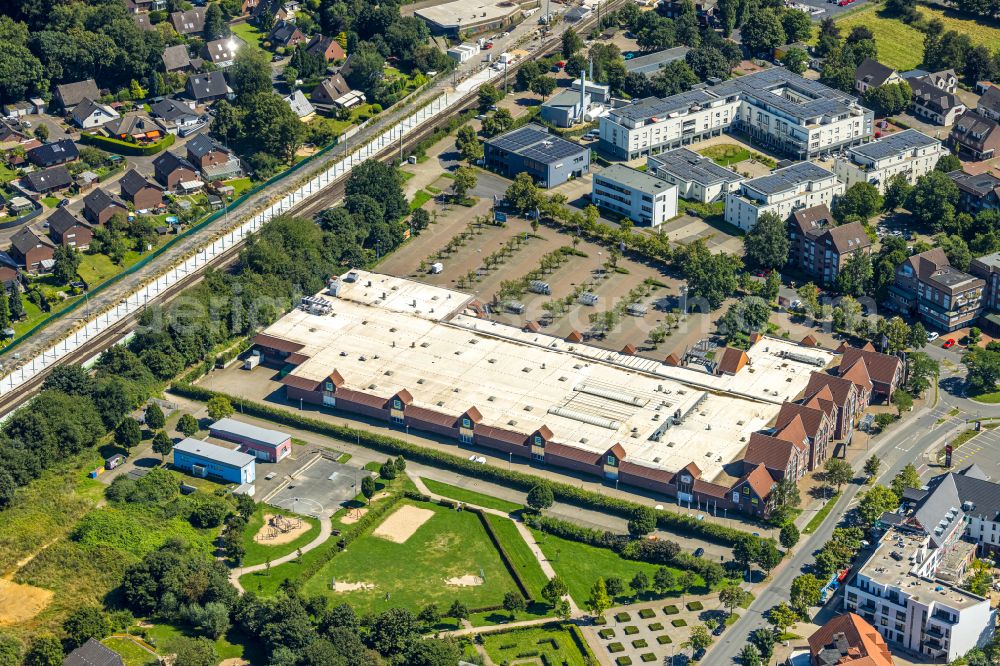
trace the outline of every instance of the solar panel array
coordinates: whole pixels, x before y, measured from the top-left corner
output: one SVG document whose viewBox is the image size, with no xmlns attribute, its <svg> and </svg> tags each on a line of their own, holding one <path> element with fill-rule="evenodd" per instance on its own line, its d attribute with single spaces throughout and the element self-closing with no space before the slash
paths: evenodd
<svg viewBox="0 0 1000 666">
<path fill-rule="evenodd" d="M 832 173 L 810 162 L 800 162 L 767 175 L 747 182 L 746 186 L 766 194 L 773 194 L 786 191 L 807 182 L 833 176 Z"/>
<path fill-rule="evenodd" d="M 487 142 L 494 148 L 516 154 L 541 163 L 548 164 L 588 150 L 576 143 L 548 133 L 536 126 L 529 125 Z"/>
<path fill-rule="evenodd" d="M 916 149 L 939 143 L 937 140 L 913 129 L 908 129 L 901 132 L 889 135 L 879 140 L 858 146 L 849 151 L 874 160 L 879 160 Z"/>
</svg>

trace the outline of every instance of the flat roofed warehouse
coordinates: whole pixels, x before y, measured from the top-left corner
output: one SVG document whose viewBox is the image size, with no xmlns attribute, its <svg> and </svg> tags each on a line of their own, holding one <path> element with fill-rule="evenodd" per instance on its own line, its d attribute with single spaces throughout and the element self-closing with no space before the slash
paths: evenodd
<svg viewBox="0 0 1000 666">
<path fill-rule="evenodd" d="M 513 24 L 522 17 L 522 3 L 527 7 L 538 6 L 536 2 L 521 3 L 508 1 L 488 0 L 457 0 L 415 10 L 414 15 L 425 21 L 433 32 L 457 35 L 460 31 L 466 34 L 476 34 Z"/>
<path fill-rule="evenodd" d="M 656 362 L 562 340 L 457 313 L 468 308 L 470 296 L 397 278 L 358 271 L 354 282 L 337 281 L 331 290 L 339 296 L 317 295 L 331 302 L 330 315 L 315 315 L 298 308 L 267 329 L 260 338 L 262 347 L 295 345 L 302 362 L 283 379 L 288 396 L 337 407 L 364 405 L 363 413 L 404 423 L 418 417 L 425 430 L 458 437 L 463 420 L 475 424 L 475 439 L 484 436 L 522 445 L 535 433 L 546 432 L 545 456 L 577 457 L 592 465 L 617 444 L 623 449 L 625 462 L 670 475 L 694 461 L 706 479 L 713 479 L 740 453 L 750 435 L 775 418 L 781 402 L 776 396 L 766 402 L 717 394 L 626 363 L 633 361 L 685 373 Z M 730 379 L 689 370 L 690 379 L 706 379 L 706 386 L 724 386 Z M 776 386 L 790 384 L 770 374 Z"/>
<path fill-rule="evenodd" d="M 174 465 L 197 476 L 216 476 L 226 481 L 240 484 L 253 482 L 255 478 L 255 457 L 239 451 L 192 438 L 186 438 L 173 447 Z"/>
<path fill-rule="evenodd" d="M 230 418 L 222 418 L 209 426 L 209 431 L 212 437 L 234 442 L 241 445 L 241 451 L 253 455 L 259 459 L 270 462 L 277 462 L 291 453 L 291 436 L 286 433 L 261 427 L 243 422 Z"/>
</svg>

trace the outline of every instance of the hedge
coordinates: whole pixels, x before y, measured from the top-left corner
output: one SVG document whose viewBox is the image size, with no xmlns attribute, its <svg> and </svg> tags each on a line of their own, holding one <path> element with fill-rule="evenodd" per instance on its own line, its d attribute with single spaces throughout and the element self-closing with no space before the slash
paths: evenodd
<svg viewBox="0 0 1000 666">
<path fill-rule="evenodd" d="M 226 397 L 243 413 L 277 423 L 305 430 L 395 456 L 402 455 L 409 460 L 461 473 L 466 476 L 506 485 L 525 492 L 543 482 L 551 488 L 557 501 L 629 518 L 644 505 L 580 488 L 566 483 L 541 478 L 535 475 L 488 465 L 482 465 L 453 454 L 414 444 L 389 436 L 328 422 L 183 382 L 171 386 L 169 390 L 177 395 L 205 402 L 216 396 Z M 657 524 L 660 529 L 685 534 L 729 547 L 748 536 L 747 532 L 666 510 L 657 510 Z"/>
<path fill-rule="evenodd" d="M 172 134 L 166 134 L 162 140 L 151 144 L 141 145 L 95 134 L 82 133 L 80 139 L 81 143 L 93 145 L 114 153 L 133 156 L 152 156 L 172 146 L 176 137 Z"/>
<path fill-rule="evenodd" d="M 526 602 L 529 605 L 535 601 L 522 578 L 519 572 L 512 562 L 502 543 L 500 541 L 492 525 L 489 521 L 485 513 L 480 509 L 467 507 L 464 510 L 474 513 L 479 519 L 495 549 L 497 550 L 504 565 L 508 571 Z"/>
</svg>

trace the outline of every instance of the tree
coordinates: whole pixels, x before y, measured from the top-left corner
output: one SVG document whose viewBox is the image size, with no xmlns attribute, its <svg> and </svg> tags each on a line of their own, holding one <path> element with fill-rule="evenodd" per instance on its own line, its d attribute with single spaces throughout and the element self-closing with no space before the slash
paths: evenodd
<svg viewBox="0 0 1000 666">
<path fill-rule="evenodd" d="M 650 586 L 650 582 L 647 575 L 643 571 L 639 571 L 634 575 L 629 584 L 634 593 L 637 598 L 641 596 Z"/>
<path fill-rule="evenodd" d="M 10 297 L 6 289 L 0 286 L 0 331 L 7 329 L 10 326 L 11 320 L 10 310 L 8 301 Z"/>
<path fill-rule="evenodd" d="M 252 142 L 254 148 L 268 155 L 288 162 L 293 159 L 305 135 L 303 124 L 280 95 L 272 92 L 265 92 L 241 99 L 243 124 L 241 132 L 241 139 L 244 144 Z"/>
<path fill-rule="evenodd" d="M 779 269 L 787 263 L 790 244 L 787 225 L 776 213 L 766 212 L 758 218 L 757 224 L 746 234 L 744 241 L 746 257 L 751 264 L 764 268 Z"/>
<path fill-rule="evenodd" d="M 91 638 L 100 640 L 110 633 L 111 629 L 106 615 L 97 606 L 83 606 L 71 612 L 64 621 L 62 627 L 70 647 L 75 649 Z"/>
<path fill-rule="evenodd" d="M 494 85 L 489 83 L 486 83 L 480 86 L 478 93 L 479 110 L 482 112 L 488 111 L 493 106 L 497 104 L 504 96 L 503 92 Z"/>
<path fill-rule="evenodd" d="M 800 536 L 798 528 L 795 526 L 794 522 L 788 521 L 782 525 L 779 536 L 779 542 L 785 549 L 790 549 L 796 545 Z"/>
<path fill-rule="evenodd" d="M 746 643 L 740 651 L 740 659 L 743 665 L 744 666 L 762 666 L 762 660 L 760 652 L 754 644 Z"/>
<path fill-rule="evenodd" d="M 541 591 L 542 597 L 550 604 L 554 606 L 561 598 L 567 594 L 568 590 L 567 585 L 557 576 L 553 576 L 543 587 Z"/>
<path fill-rule="evenodd" d="M 728 611 L 731 617 L 736 608 L 740 607 L 748 601 L 749 594 L 738 585 L 732 584 L 725 587 L 719 592 L 719 600 Z"/>
<path fill-rule="evenodd" d="M 421 609 L 417 616 L 417 620 L 428 626 L 432 626 L 436 624 L 440 621 L 441 617 L 437 604 L 431 603 Z"/>
<path fill-rule="evenodd" d="M 465 604 L 458 600 L 455 600 L 449 608 L 446 614 L 447 617 L 451 617 L 457 620 L 459 623 L 468 617 L 469 611 Z"/>
<path fill-rule="evenodd" d="M 812 26 L 811 17 L 806 13 L 802 11 L 793 9 L 787 9 L 781 13 L 781 22 L 787 43 L 792 43 L 805 41 L 811 37 Z"/>
<path fill-rule="evenodd" d="M 393 460 L 391 458 L 381 465 L 379 472 L 380 479 L 391 480 L 395 479 L 397 475 L 397 471 Z"/>
<path fill-rule="evenodd" d="M 825 477 L 826 482 L 837 486 L 838 492 L 844 484 L 849 483 L 853 480 L 854 473 L 849 463 L 842 459 L 838 458 L 829 458 L 824 465 Z"/>
<path fill-rule="evenodd" d="M 689 570 L 684 570 L 677 578 L 678 587 L 679 587 L 683 595 L 687 594 L 696 582 L 695 574 Z"/>
<path fill-rule="evenodd" d="M 462 651 L 454 640 L 447 638 L 441 639 L 415 640 L 410 643 L 405 654 L 405 663 L 409 666 L 444 666 L 459 663 L 462 657 Z"/>
<path fill-rule="evenodd" d="M 384 208 L 386 220 L 399 220 L 405 217 L 409 212 L 409 205 L 403 193 L 402 179 L 398 170 L 391 165 L 382 163 L 375 160 L 367 160 L 353 169 L 347 183 L 345 191 L 345 197 L 350 198 L 365 195 L 377 202 Z"/>
<path fill-rule="evenodd" d="M 228 417 L 234 413 L 233 406 L 227 397 L 218 395 L 211 397 L 207 403 L 207 409 L 209 417 L 214 421 Z"/>
<path fill-rule="evenodd" d="M 582 49 L 584 45 L 582 40 L 573 28 L 568 28 L 563 32 L 562 39 L 562 54 L 564 59 L 568 59 Z"/>
<path fill-rule="evenodd" d="M 211 528 L 218 527 L 231 512 L 230 504 L 221 498 L 214 496 L 208 496 L 200 500 L 195 506 L 191 514 L 191 521 L 196 527 L 205 528 Z"/>
<path fill-rule="evenodd" d="M 994 391 L 1000 378 L 1000 352 L 987 348 L 972 347 L 962 356 L 962 363 L 967 367 L 967 374 L 966 379 L 973 396 Z"/>
<path fill-rule="evenodd" d="M 361 481 L 361 490 L 362 494 L 370 504 L 370 503 L 376 492 L 376 485 L 372 476 L 365 476 Z"/>
<path fill-rule="evenodd" d="M 54 256 L 53 276 L 61 283 L 66 284 L 77 279 L 77 272 L 81 261 L 81 257 L 79 253 L 75 248 L 65 245 L 60 245 L 55 249 Z"/>
<path fill-rule="evenodd" d="M 848 296 L 863 296 L 871 293 L 874 273 L 870 255 L 864 252 L 853 252 L 838 273 L 836 282 L 838 291 Z"/>
<path fill-rule="evenodd" d="M 179 419 L 177 425 L 177 430 L 182 433 L 186 437 L 193 437 L 200 429 L 197 419 L 190 414 L 183 414 Z"/>
<path fill-rule="evenodd" d="M 774 508 L 771 514 L 772 519 L 778 522 L 782 522 L 782 517 L 789 515 L 793 509 L 799 506 L 801 502 L 801 498 L 797 483 L 791 477 L 787 477 L 778 483 L 773 494 Z"/>
<path fill-rule="evenodd" d="M 734 559 L 740 564 L 742 568 L 749 568 L 751 562 L 755 561 L 760 553 L 761 543 L 760 539 L 748 534 L 742 534 L 736 539 L 732 550 Z"/>
<path fill-rule="evenodd" d="M 794 625 L 799 619 L 797 614 L 786 602 L 781 602 L 767 611 L 767 620 L 778 632 L 783 634 L 786 630 Z"/>
<path fill-rule="evenodd" d="M 228 29 L 219 3 L 210 3 L 205 13 L 204 30 L 204 34 L 207 41 L 220 39 L 228 35 Z"/>
<path fill-rule="evenodd" d="M 0 510 L 9 506 L 12 502 L 16 492 L 17 484 L 15 480 L 7 470 L 0 468 Z"/>
<path fill-rule="evenodd" d="M 484 120 L 482 126 L 485 133 L 490 136 L 494 136 L 505 132 L 512 127 L 514 120 L 509 110 L 502 108 L 496 111 Z"/>
<path fill-rule="evenodd" d="M 529 174 L 522 171 L 516 175 L 515 179 L 507 189 L 504 196 L 506 201 L 518 212 L 525 213 L 532 211 L 540 205 L 540 195 L 537 187 Z"/>
<path fill-rule="evenodd" d="M 908 198 L 907 207 L 919 223 L 935 231 L 952 226 L 959 196 L 958 187 L 950 177 L 938 171 L 932 171 L 918 179 Z"/>
<path fill-rule="evenodd" d="M 859 218 L 865 223 L 882 209 L 883 199 L 877 188 L 872 184 L 865 182 L 857 182 L 850 187 L 836 200 L 832 211 L 836 219 L 842 223 L 852 218 Z"/>
<path fill-rule="evenodd" d="M 674 573 L 668 567 L 659 567 L 654 575 L 653 582 L 653 586 L 659 594 L 663 595 L 676 586 L 677 582 Z"/>
<path fill-rule="evenodd" d="M 896 406 L 898 415 L 901 416 L 903 412 L 908 411 L 912 408 L 913 398 L 910 394 L 903 389 L 896 389 L 891 396 L 892 403 Z"/>
<path fill-rule="evenodd" d="M 878 456 L 873 454 L 865 462 L 863 470 L 868 479 L 873 479 L 876 477 L 881 466 L 881 460 Z"/>
<path fill-rule="evenodd" d="M 774 631 L 769 628 L 762 627 L 752 631 L 749 637 L 750 643 L 757 647 L 761 654 L 762 659 L 765 663 L 769 663 L 773 655 L 776 638 Z"/>
<path fill-rule="evenodd" d="M 214 666 L 219 661 L 214 642 L 204 637 L 195 638 L 183 636 L 178 636 L 169 641 L 167 649 L 175 655 L 173 662 L 175 666 Z"/>
<path fill-rule="evenodd" d="M 517 612 L 523 611 L 526 607 L 525 599 L 523 598 L 519 592 L 509 591 L 503 597 L 502 607 L 510 614 L 511 621 L 513 621 Z"/>
<path fill-rule="evenodd" d="M 550 508 L 554 502 L 554 496 L 551 488 L 548 484 L 542 483 L 531 488 L 526 497 L 527 505 L 536 511 L 540 511 Z"/>
<path fill-rule="evenodd" d="M 958 170 L 962 168 L 961 160 L 953 154 L 947 153 L 939 158 L 933 170 L 945 173 L 946 174 Z"/>
<path fill-rule="evenodd" d="M 905 174 L 896 174 L 889 180 L 883 200 L 883 209 L 889 212 L 894 211 L 905 204 L 909 197 L 912 186 L 907 179 Z"/>
<path fill-rule="evenodd" d="M 142 438 L 142 432 L 139 423 L 134 419 L 130 418 L 126 418 L 115 428 L 115 439 L 116 443 L 128 452 L 132 448 L 140 443 Z"/>
<path fill-rule="evenodd" d="M 261 49 L 245 48 L 237 51 L 233 64 L 226 70 L 226 78 L 236 94 L 243 100 L 272 90 L 271 72 L 270 63 L 266 52 Z"/>
<path fill-rule="evenodd" d="M 916 468 L 913 464 L 907 464 L 893 479 L 890 484 L 891 491 L 898 497 L 902 497 L 905 490 L 920 488 L 922 484 Z"/>
<path fill-rule="evenodd" d="M 710 78 L 717 78 L 724 79 L 729 78 L 731 70 L 730 63 L 722 52 L 710 46 L 704 45 L 696 49 L 692 49 L 685 55 L 685 61 L 697 77 L 702 80 Z"/>
<path fill-rule="evenodd" d="M 909 83 L 905 81 L 896 82 L 868 88 L 862 96 L 866 105 L 875 109 L 878 115 L 890 116 L 905 111 L 912 101 L 913 93 Z"/>
<path fill-rule="evenodd" d="M 546 98 L 551 95 L 557 86 L 556 80 L 554 78 L 547 76 L 538 76 L 531 82 L 530 87 L 531 92 L 535 93 L 544 98 Z"/>
<path fill-rule="evenodd" d="M 742 258 L 722 252 L 714 254 L 709 250 L 705 239 L 699 239 L 688 244 L 677 251 L 678 256 L 676 260 L 683 274 L 687 276 L 690 295 L 692 299 L 704 299 L 711 309 L 718 308 L 724 299 L 734 294 L 739 284 L 737 274 L 743 265 Z"/>
<path fill-rule="evenodd" d="M 712 642 L 712 638 L 707 628 L 703 625 L 697 625 L 692 628 L 687 642 L 692 648 L 696 654 L 708 648 Z"/>
<path fill-rule="evenodd" d="M 656 511 L 650 507 L 642 506 L 635 509 L 627 525 L 630 534 L 637 537 L 646 535 L 651 533 L 656 529 L 657 519 Z"/>
<path fill-rule="evenodd" d="M 466 201 L 468 191 L 475 187 L 478 180 L 478 175 L 475 169 L 463 166 L 456 169 L 453 175 L 453 190 L 458 201 Z"/>
<path fill-rule="evenodd" d="M 30 644 L 29 648 L 24 657 L 24 666 L 62 666 L 64 655 L 61 642 L 54 635 L 48 634 L 35 637 Z"/>
<path fill-rule="evenodd" d="M 756 8 L 751 11 L 747 20 L 741 28 L 741 35 L 743 46 L 751 53 L 756 55 L 769 54 L 777 47 L 787 43 L 785 32 L 780 19 L 774 10 L 763 8 Z"/>
<path fill-rule="evenodd" d="M 803 74 L 808 68 L 810 58 L 807 52 L 803 49 L 796 47 L 792 47 L 787 50 L 781 59 L 782 64 L 791 71 L 797 74 Z"/>
<path fill-rule="evenodd" d="M 811 574 L 804 574 L 795 578 L 792 582 L 790 593 L 790 605 L 800 616 L 804 616 L 809 607 L 815 606 L 820 603 L 820 596 L 822 585 L 821 581 Z"/>
<path fill-rule="evenodd" d="M 4 41 L 0 50 L 0 99 L 6 102 L 14 102 L 25 99 L 29 94 L 42 92 L 48 89 L 49 83 L 45 68 L 40 60 L 25 46 Z"/>
<path fill-rule="evenodd" d="M 771 540 L 761 541 L 761 545 L 755 561 L 764 571 L 766 576 L 779 564 L 782 558 L 782 554 Z"/>
<path fill-rule="evenodd" d="M 810 282 L 798 288 L 796 293 L 801 301 L 802 305 L 806 312 L 813 314 L 814 316 L 818 314 L 820 310 L 819 297 L 820 292 L 818 287 L 814 283 Z"/>
<path fill-rule="evenodd" d="M 625 587 L 622 579 L 617 576 L 611 576 L 606 579 L 605 587 L 609 596 L 613 599 L 623 594 Z"/>
<path fill-rule="evenodd" d="M 862 496 L 858 506 L 858 516 L 866 525 L 873 526 L 882 514 L 896 510 L 899 506 L 899 497 L 892 489 L 879 485 L 875 485 Z"/>
<path fill-rule="evenodd" d="M 161 430 L 154 435 L 152 442 L 152 450 L 156 453 L 160 454 L 163 461 L 165 461 L 166 455 L 170 454 L 173 448 L 173 441 L 165 431 Z"/>
<path fill-rule="evenodd" d="M 145 424 L 152 430 L 158 430 L 164 427 L 165 423 L 165 417 L 163 412 L 157 403 L 151 402 L 147 407 L 145 411 Z"/>
<path fill-rule="evenodd" d="M 920 396 L 928 388 L 935 382 L 939 374 L 939 364 L 924 352 L 911 352 L 909 356 L 908 370 L 909 374 L 908 388 L 912 395 Z"/>
</svg>

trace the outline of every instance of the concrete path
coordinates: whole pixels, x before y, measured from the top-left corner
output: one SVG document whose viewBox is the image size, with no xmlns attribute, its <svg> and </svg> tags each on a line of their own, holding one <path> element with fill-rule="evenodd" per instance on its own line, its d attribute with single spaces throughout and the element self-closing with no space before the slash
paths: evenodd
<svg viewBox="0 0 1000 666">
<path fill-rule="evenodd" d="M 332 535 L 332 526 L 331 521 L 327 518 L 319 518 L 320 526 L 320 532 L 314 540 L 299 549 L 303 554 L 318 547 L 326 541 Z M 244 567 L 235 567 L 231 569 L 229 577 L 231 583 L 238 591 L 241 594 L 245 592 L 238 579 L 243 575 L 263 570 L 267 568 L 267 563 L 263 563 Z M 275 559 L 270 562 L 271 566 L 276 566 L 296 559 L 300 556 L 298 552 L 292 552 L 285 556 Z"/>
</svg>

